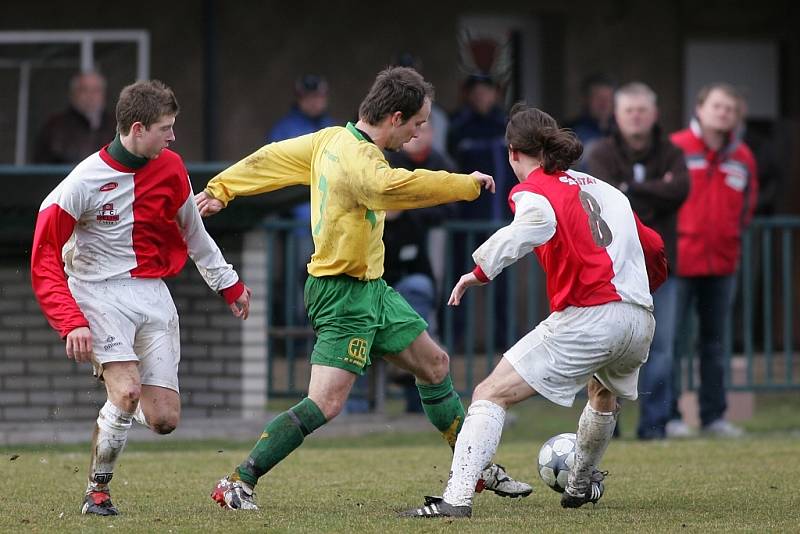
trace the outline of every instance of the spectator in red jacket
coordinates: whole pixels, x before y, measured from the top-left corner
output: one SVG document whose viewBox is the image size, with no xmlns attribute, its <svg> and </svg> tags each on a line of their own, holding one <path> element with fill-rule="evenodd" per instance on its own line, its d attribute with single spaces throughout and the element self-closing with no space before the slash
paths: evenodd
<svg viewBox="0 0 800 534">
<path fill-rule="evenodd" d="M 734 135 L 742 110 L 743 98 L 735 88 L 725 83 L 715 83 L 702 88 L 698 95 L 694 118 L 688 128 L 671 135 L 671 141 L 683 150 L 691 180 L 691 191 L 678 216 L 678 317 L 688 317 L 692 305 L 696 307 L 699 320 L 699 346 L 700 378 L 699 401 L 702 432 L 727 438 L 742 435 L 742 430 L 723 419 L 727 408 L 724 373 L 724 340 L 734 301 L 736 278 L 740 255 L 740 240 L 742 232 L 751 219 L 756 203 L 758 188 L 755 160 L 751 150 Z M 667 424 L 667 435 L 676 437 L 688 434 L 688 428 L 681 420 L 675 395 L 672 420 Z"/>
</svg>

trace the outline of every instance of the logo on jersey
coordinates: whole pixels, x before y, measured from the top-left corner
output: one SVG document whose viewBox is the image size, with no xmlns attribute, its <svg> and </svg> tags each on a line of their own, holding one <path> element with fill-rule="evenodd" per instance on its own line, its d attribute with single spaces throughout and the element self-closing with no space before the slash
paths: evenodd
<svg viewBox="0 0 800 534">
<path fill-rule="evenodd" d="M 344 357 L 344 361 L 362 367 L 366 364 L 368 353 L 368 342 L 364 339 L 355 337 L 350 339 L 348 346 L 348 357 Z"/>
<path fill-rule="evenodd" d="M 113 203 L 105 203 L 102 207 L 97 213 L 96 220 L 102 224 L 111 225 L 116 224 L 119 220 L 119 216 L 117 212 L 114 208 Z"/>
<path fill-rule="evenodd" d="M 100 193 L 101 192 L 105 192 L 110 191 L 117 188 L 119 183 L 115 182 L 108 182 L 99 188 Z"/>
<path fill-rule="evenodd" d="M 103 347 L 106 352 L 116 346 L 120 346 L 122 343 L 118 341 L 115 341 L 115 340 L 114 336 L 109 336 L 106 338 L 106 342 Z"/>
<path fill-rule="evenodd" d="M 582 176 L 577 176 L 563 175 L 559 177 L 560 181 L 569 185 L 584 185 L 595 184 L 597 183 L 595 179 L 589 176 L 584 175 Z"/>
</svg>

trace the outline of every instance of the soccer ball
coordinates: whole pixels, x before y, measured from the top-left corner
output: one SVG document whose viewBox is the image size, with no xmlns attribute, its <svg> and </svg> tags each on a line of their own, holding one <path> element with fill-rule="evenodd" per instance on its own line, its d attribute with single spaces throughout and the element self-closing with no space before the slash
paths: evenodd
<svg viewBox="0 0 800 534">
<path fill-rule="evenodd" d="M 549 487 L 560 493 L 564 492 L 568 482 L 569 473 L 575 462 L 576 444 L 576 433 L 563 433 L 552 437 L 545 442 L 539 451 L 538 462 L 538 471 L 541 478 Z"/>
</svg>

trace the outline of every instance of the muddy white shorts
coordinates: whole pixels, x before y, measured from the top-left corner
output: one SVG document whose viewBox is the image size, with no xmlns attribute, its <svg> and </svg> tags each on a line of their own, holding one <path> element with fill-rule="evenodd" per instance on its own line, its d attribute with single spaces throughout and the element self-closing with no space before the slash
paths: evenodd
<svg viewBox="0 0 800 534">
<path fill-rule="evenodd" d="M 618 397 L 634 400 L 638 397 L 637 387 L 639 368 L 647 359 L 655 327 L 655 321 L 651 312 L 640 306 L 621 302 L 613 302 L 602 305 L 587 307 L 572 307 L 553 313 L 505 353 L 505 358 L 531 387 L 551 401 L 561 406 L 571 406 L 577 393 L 582 390 L 593 376 Z"/>
<path fill-rule="evenodd" d="M 177 311 L 167 287 L 161 279 L 122 279 L 97 282 L 84 282 L 71 277 L 68 281 L 73 296 L 89 323 L 93 339 L 95 373 L 98 377 L 102 375 L 102 365 L 112 362 L 129 361 L 138 361 L 141 384 L 159 386 L 178 391 L 178 367 L 180 359 L 180 337 Z"/>
</svg>

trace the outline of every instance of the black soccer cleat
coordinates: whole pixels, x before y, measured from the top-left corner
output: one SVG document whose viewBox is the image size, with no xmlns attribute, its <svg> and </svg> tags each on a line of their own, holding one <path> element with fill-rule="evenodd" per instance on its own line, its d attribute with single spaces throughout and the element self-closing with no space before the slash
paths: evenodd
<svg viewBox="0 0 800 534">
<path fill-rule="evenodd" d="M 398 513 L 398 517 L 423 518 L 449 517 L 456 518 L 470 518 L 472 510 L 471 506 L 454 506 L 444 501 L 442 497 L 425 496 L 425 506 L 411 509 Z"/>
<path fill-rule="evenodd" d="M 562 508 L 578 508 L 587 503 L 596 504 L 604 494 L 604 485 L 603 481 L 607 473 L 595 469 L 591 475 L 590 484 L 586 491 L 580 493 L 574 489 L 570 484 L 562 494 L 561 503 Z"/>
<path fill-rule="evenodd" d="M 118 511 L 111 501 L 110 494 L 108 490 L 104 491 L 91 491 L 86 493 L 81 511 L 82 514 L 91 514 L 103 516 L 110 516 L 119 515 Z"/>
</svg>

